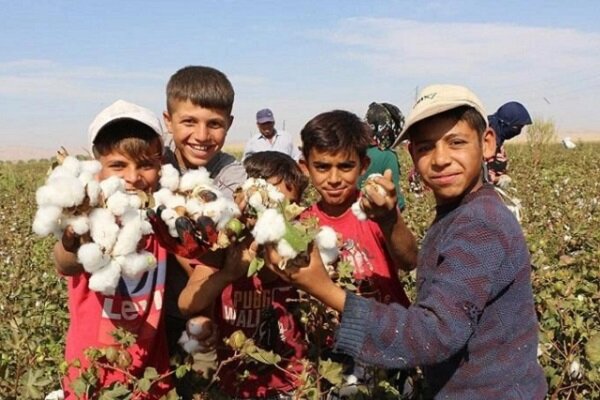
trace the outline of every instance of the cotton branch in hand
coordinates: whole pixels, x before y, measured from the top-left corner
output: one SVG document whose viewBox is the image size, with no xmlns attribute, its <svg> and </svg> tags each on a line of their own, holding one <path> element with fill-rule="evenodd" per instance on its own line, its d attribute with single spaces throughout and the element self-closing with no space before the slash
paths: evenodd
<svg viewBox="0 0 600 400">
<path fill-rule="evenodd" d="M 179 217 L 186 217 L 196 222 L 200 220 L 205 222 L 208 218 L 214 225 L 219 233 L 219 237 L 215 243 L 210 243 L 216 248 L 229 246 L 229 236 L 239 233 L 239 222 L 237 218 L 240 214 L 240 210 L 235 202 L 224 195 L 215 185 L 207 170 L 203 168 L 189 171 L 180 176 L 179 172 L 170 164 L 162 166 L 160 184 L 162 188 L 153 195 L 155 207 L 163 206 L 161 217 L 169 229 L 170 236 L 179 237 L 175 224 Z M 199 238 L 205 240 L 208 238 Z"/>
<path fill-rule="evenodd" d="M 251 232 L 254 238 L 258 244 L 270 244 L 275 245 L 277 251 L 282 259 L 279 266 L 283 270 L 290 261 L 303 257 L 307 258 L 310 243 L 314 241 L 327 261 L 337 258 L 336 234 L 331 227 L 319 228 L 316 220 L 311 218 L 303 219 L 298 219 L 304 208 L 292 203 L 274 186 L 263 179 L 250 178 L 242 186 L 242 192 L 246 206 L 243 213 L 250 217 L 255 217 L 256 221 Z M 248 272 L 249 276 L 257 272 L 263 265 L 262 259 L 257 259 L 250 267 Z"/>
<path fill-rule="evenodd" d="M 58 165 L 50 172 L 45 184 L 36 191 L 36 200 L 38 207 L 33 223 L 33 231 L 40 236 L 54 235 L 60 239 L 67 227 L 71 227 L 75 234 L 89 236 L 89 241 L 80 245 L 77 251 L 77 260 L 90 275 L 89 284 L 90 289 L 109 295 L 114 294 L 121 275 L 133 278 L 139 277 L 156 266 L 156 260 L 152 253 L 137 250 L 144 236 L 152 233 L 152 228 L 140 209 L 143 205 L 140 196 L 136 193 L 127 192 L 124 180 L 114 176 L 100 182 L 94 178 L 102 168 L 98 161 L 81 161 L 71 156 L 59 157 Z"/>
<path fill-rule="evenodd" d="M 386 190 L 382 186 L 378 184 L 375 180 L 377 178 L 383 177 L 383 175 L 379 173 L 374 173 L 369 175 L 363 183 L 360 194 L 359 198 L 352 204 L 351 209 L 354 214 L 359 220 L 363 221 L 367 219 L 367 215 L 362 207 L 361 202 L 362 196 L 367 196 L 367 189 L 371 188 L 378 192 L 381 196 L 386 196 Z"/>
</svg>

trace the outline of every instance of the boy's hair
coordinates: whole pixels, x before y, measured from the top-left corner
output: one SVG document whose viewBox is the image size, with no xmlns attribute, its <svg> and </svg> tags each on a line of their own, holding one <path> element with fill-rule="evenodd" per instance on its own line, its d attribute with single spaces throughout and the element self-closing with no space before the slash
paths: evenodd
<svg viewBox="0 0 600 400">
<path fill-rule="evenodd" d="M 461 107 L 454 108 L 432 116 L 418 122 L 413 126 L 408 134 L 409 138 L 413 135 L 418 134 L 422 123 L 425 121 L 432 119 L 449 119 L 455 122 L 463 121 L 467 123 L 469 127 L 475 130 L 480 138 L 487 129 L 487 122 L 479 112 L 475 108 L 468 106 L 459 106 Z"/>
<path fill-rule="evenodd" d="M 304 127 L 301 132 L 302 150 L 305 160 L 308 161 L 308 157 L 312 149 L 333 153 L 344 152 L 349 153 L 356 152 L 361 160 L 364 158 L 371 141 L 372 132 L 369 126 L 365 123 L 356 115 L 350 112 L 342 110 L 332 110 L 318 115 L 309 121 Z"/>
<path fill-rule="evenodd" d="M 225 74 L 218 70 L 207 66 L 188 66 L 179 70 L 174 74 L 170 78 L 166 88 L 167 106 L 168 113 L 173 113 L 173 106 L 176 101 L 185 101 L 189 100 L 195 105 L 205 108 L 225 110 L 229 115 L 231 112 L 235 94 L 231 83 L 228 79 Z"/>
<path fill-rule="evenodd" d="M 144 161 L 154 161 L 161 158 L 162 148 L 163 144 L 161 138 L 154 129 L 143 123 L 132 119 L 120 119 L 107 124 L 99 130 L 94 140 L 92 150 L 95 158 L 99 158 L 115 151 L 120 153 L 137 162 Z"/>
<path fill-rule="evenodd" d="M 257 178 L 268 179 L 277 177 L 287 185 L 297 190 L 300 198 L 308 185 L 308 178 L 304 175 L 296 162 L 287 154 L 275 151 L 262 151 L 250 155 L 242 162 L 249 178 Z"/>
</svg>

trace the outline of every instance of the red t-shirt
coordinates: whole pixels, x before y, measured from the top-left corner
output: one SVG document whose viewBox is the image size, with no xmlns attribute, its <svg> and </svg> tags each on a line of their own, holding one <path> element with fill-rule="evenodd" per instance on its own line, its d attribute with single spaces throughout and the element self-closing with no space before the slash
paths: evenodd
<svg viewBox="0 0 600 400">
<path fill-rule="evenodd" d="M 335 217 L 325 214 L 316 203 L 303 212 L 300 218 L 317 217 L 319 221 L 319 226 L 329 226 L 342 236 L 343 247 L 341 251 L 340 258 L 351 262 L 354 266 L 354 275 L 355 279 L 363 281 L 365 287 L 370 287 L 369 293 L 361 294 L 367 297 L 372 297 L 383 303 L 398 303 L 408 307 L 410 302 L 396 273 L 396 269 L 385 244 L 385 239 L 382 232 L 377 223 L 371 220 L 361 221 L 355 216 L 350 208 L 340 216 Z"/>
<path fill-rule="evenodd" d="M 107 347 L 117 343 L 110 334 L 119 326 L 137 335 L 137 342 L 129 348 L 132 359 L 132 365 L 129 371 L 136 376 L 142 376 L 146 367 L 153 367 L 161 374 L 169 371 L 169 361 L 162 309 L 166 268 L 166 251 L 152 236 L 147 239 L 146 250 L 153 253 L 157 260 L 157 268 L 146 273 L 139 279 L 133 279 L 122 277 L 114 295 L 107 296 L 89 289 L 88 284 L 90 275 L 84 272 L 67 278 L 68 284 L 68 301 L 70 320 L 66 342 L 65 359 L 69 362 L 79 358 L 82 368 L 70 368 L 64 380 L 65 399 L 73 399 L 77 398 L 70 388 L 70 381 L 77 378 L 82 370 L 90 365 L 83 352 L 90 347 Z M 111 370 L 102 372 L 99 386 L 107 386 L 115 382 L 127 382 L 126 377 L 122 374 Z M 161 397 L 171 389 L 171 384 L 168 379 L 152 386 L 151 393 L 147 398 L 152 399 Z"/>
<path fill-rule="evenodd" d="M 297 360 L 305 357 L 306 349 L 302 330 L 292 314 L 291 309 L 297 305 L 298 293 L 296 289 L 279 279 L 264 284 L 257 275 L 250 278 L 243 278 L 226 287 L 223 291 L 216 309 L 216 321 L 223 337 L 227 337 L 237 330 L 242 330 L 247 338 L 253 338 L 257 346 L 280 355 L 284 361 L 278 365 L 298 373 L 302 371 L 302 366 Z M 292 392 L 298 385 L 291 375 L 273 367 L 261 364 L 232 362 L 223 366 L 219 376 L 222 390 L 231 396 L 242 398 L 252 398 L 270 396 L 275 394 Z M 234 353 L 229 349 L 220 347 L 218 351 L 219 360 L 225 360 Z M 251 373 L 241 382 L 235 376 L 243 373 L 246 369 Z"/>
</svg>

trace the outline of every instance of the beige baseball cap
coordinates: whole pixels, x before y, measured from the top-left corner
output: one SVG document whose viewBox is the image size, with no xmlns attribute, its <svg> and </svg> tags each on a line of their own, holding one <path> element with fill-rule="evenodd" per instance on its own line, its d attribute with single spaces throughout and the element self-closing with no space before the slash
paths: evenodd
<svg viewBox="0 0 600 400">
<path fill-rule="evenodd" d="M 154 113 L 150 110 L 141 106 L 122 100 L 118 100 L 101 111 L 95 118 L 89 127 L 88 133 L 90 149 L 92 148 L 95 140 L 100 130 L 108 124 L 123 119 L 131 119 L 144 124 L 151 128 L 160 137 L 162 137 L 162 128 L 159 120 Z"/>
<path fill-rule="evenodd" d="M 487 122 L 487 114 L 479 98 L 470 90 L 463 86 L 448 84 L 435 84 L 426 87 L 421 91 L 407 119 L 403 130 L 392 146 L 397 145 L 408 137 L 409 130 L 418 122 L 430 117 L 461 106 L 469 106 L 474 108 L 483 118 Z"/>
</svg>

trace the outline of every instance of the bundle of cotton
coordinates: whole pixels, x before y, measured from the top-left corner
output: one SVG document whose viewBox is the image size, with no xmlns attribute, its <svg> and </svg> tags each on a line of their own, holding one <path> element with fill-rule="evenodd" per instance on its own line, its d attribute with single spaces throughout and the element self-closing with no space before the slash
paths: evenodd
<svg viewBox="0 0 600 400">
<path fill-rule="evenodd" d="M 314 241 L 319 249 L 324 262 L 328 265 L 337 259 L 339 251 L 337 245 L 337 235 L 333 229 L 329 227 L 318 228 L 318 222 L 313 218 L 297 219 L 304 209 L 294 203 L 290 203 L 278 189 L 263 179 L 250 178 L 241 186 L 241 191 L 245 205 L 244 214 L 257 218 L 250 232 L 258 244 L 270 244 L 275 245 L 277 252 L 282 258 L 279 266 L 282 270 L 287 266 L 289 261 L 293 260 L 300 256 L 307 256 L 308 245 Z M 263 260 L 258 257 L 248 270 L 248 276 L 252 275 L 262 268 Z"/>
<path fill-rule="evenodd" d="M 171 165 L 167 164 L 162 167 L 160 183 L 161 187 L 153 196 L 155 207 L 161 209 L 160 216 L 167 226 L 171 236 L 177 238 L 179 234 L 176 228 L 176 222 L 179 217 L 187 217 L 194 221 L 202 220 L 205 225 L 208 219 L 218 232 L 218 237 L 212 244 L 213 248 L 225 247 L 229 245 L 228 236 L 237 234 L 242 227 L 240 221 L 236 219 L 240 214 L 240 210 L 235 202 L 222 194 L 216 186 L 205 168 L 187 171 L 182 175 Z M 208 238 L 199 238 L 205 240 Z"/>
<path fill-rule="evenodd" d="M 61 164 L 51 171 L 45 183 L 36 191 L 36 200 L 38 207 L 33 223 L 33 231 L 40 236 L 54 235 L 60 239 L 68 226 L 86 242 L 79 247 L 76 256 L 86 272 L 91 274 L 89 285 L 91 290 L 113 295 L 122 274 L 129 277 L 137 277 L 156 266 L 156 260 L 152 253 L 145 251 L 138 251 L 138 246 L 144 235 L 152 234 L 152 228 L 141 209 L 142 201 L 138 195 L 126 191 L 124 180 L 114 176 L 98 183 L 95 177 L 102 167 L 98 161 L 81 161 L 71 155 L 60 159 Z"/>
</svg>

